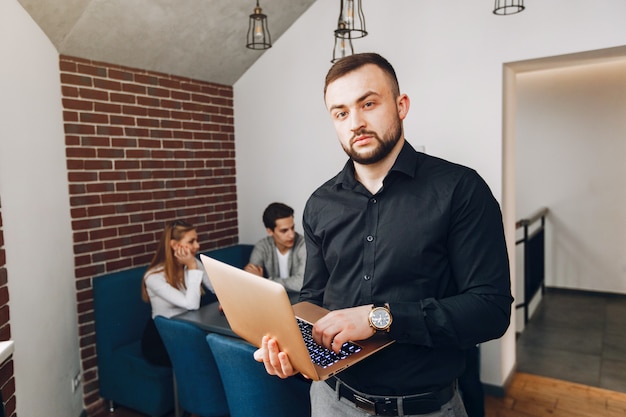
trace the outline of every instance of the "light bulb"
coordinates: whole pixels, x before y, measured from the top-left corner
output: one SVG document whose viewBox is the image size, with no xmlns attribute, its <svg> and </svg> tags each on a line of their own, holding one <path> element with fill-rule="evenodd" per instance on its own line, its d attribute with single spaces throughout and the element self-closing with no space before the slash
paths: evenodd
<svg viewBox="0 0 626 417">
<path fill-rule="evenodd" d="M 346 0 L 344 4 L 344 9 L 342 14 L 343 16 L 343 20 L 348 28 L 352 28 L 354 23 L 354 0 Z"/>
<path fill-rule="evenodd" d="M 349 38 L 336 37 L 335 40 L 333 55 L 333 61 L 350 55 L 353 53 L 353 49 L 351 41 Z"/>
<path fill-rule="evenodd" d="M 257 38 L 262 38 L 263 36 L 263 25 L 261 19 L 256 19 L 255 22 L 254 32 L 254 36 Z"/>
</svg>

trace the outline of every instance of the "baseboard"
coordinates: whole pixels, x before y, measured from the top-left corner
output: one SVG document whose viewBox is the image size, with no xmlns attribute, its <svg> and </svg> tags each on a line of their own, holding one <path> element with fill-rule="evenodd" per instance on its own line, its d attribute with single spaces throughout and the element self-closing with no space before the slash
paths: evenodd
<svg viewBox="0 0 626 417">
<path fill-rule="evenodd" d="M 571 288 L 558 287 L 554 287 L 546 286 L 545 288 L 546 292 L 557 294 L 579 294 L 589 296 L 598 296 L 616 298 L 626 298 L 626 294 L 620 293 L 590 290 Z"/>
<path fill-rule="evenodd" d="M 504 387 L 487 384 L 483 383 L 483 386 L 484 394 L 488 396 L 499 398 L 504 398 L 506 394 L 506 390 Z"/>
<path fill-rule="evenodd" d="M 502 386 L 495 385 L 483 383 L 483 389 L 485 394 L 490 396 L 500 398 L 504 398 L 516 372 L 516 366 L 514 366 L 510 373 L 509 373 Z"/>
</svg>

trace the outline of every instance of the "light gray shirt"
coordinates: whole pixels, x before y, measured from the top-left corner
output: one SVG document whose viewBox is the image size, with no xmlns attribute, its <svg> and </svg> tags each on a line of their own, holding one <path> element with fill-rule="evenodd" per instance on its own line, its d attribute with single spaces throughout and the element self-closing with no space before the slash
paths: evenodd
<svg viewBox="0 0 626 417">
<path fill-rule="evenodd" d="M 288 291 L 293 302 L 293 293 L 299 293 L 303 283 L 303 279 L 306 260 L 306 249 L 304 239 L 302 235 L 296 233 L 294 245 L 289 254 L 288 260 L 289 276 L 284 278 L 280 277 L 279 263 L 278 259 L 276 246 L 272 237 L 268 236 L 256 243 L 251 254 L 249 263 L 263 267 L 268 279 L 275 281 L 283 285 Z"/>
</svg>

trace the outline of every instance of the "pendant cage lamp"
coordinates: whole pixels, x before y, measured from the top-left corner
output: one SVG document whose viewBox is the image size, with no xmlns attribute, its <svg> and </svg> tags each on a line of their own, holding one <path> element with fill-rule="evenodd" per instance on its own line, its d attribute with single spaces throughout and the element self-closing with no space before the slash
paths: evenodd
<svg viewBox="0 0 626 417">
<path fill-rule="evenodd" d="M 340 0 L 340 14 L 339 14 L 337 30 L 335 32 L 335 37 L 337 37 L 356 39 L 364 37 L 368 34 L 366 27 L 364 15 L 362 9 L 361 0 Z"/>
<path fill-rule="evenodd" d="M 350 31 L 346 28 L 344 23 L 339 23 L 339 27 L 335 30 L 333 55 L 331 63 L 335 63 L 342 58 L 352 55 L 354 52 L 352 41 L 352 37 L 350 35 Z"/>
<path fill-rule="evenodd" d="M 497 15 L 507 15 L 519 13 L 525 9 L 524 0 L 495 0 L 495 3 L 493 13 Z"/>
<path fill-rule="evenodd" d="M 249 17 L 249 24 L 246 47 L 250 49 L 259 50 L 269 49 L 272 45 L 271 38 L 268 27 L 267 15 L 263 14 L 260 6 L 259 5 L 259 0 L 256 1 L 256 6 L 253 13 Z"/>
</svg>

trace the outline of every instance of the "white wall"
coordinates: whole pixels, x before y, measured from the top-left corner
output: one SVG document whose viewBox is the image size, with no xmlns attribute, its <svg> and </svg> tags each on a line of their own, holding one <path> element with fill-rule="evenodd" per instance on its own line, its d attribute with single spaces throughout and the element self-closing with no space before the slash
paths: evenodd
<svg viewBox="0 0 626 417">
<path fill-rule="evenodd" d="M 517 83 L 518 111 L 517 155 L 519 166 L 533 169 L 517 169 L 517 209 L 521 216 L 527 216 L 543 205 L 549 207 L 546 247 L 546 282 L 549 286 L 626 294 L 626 58 L 622 61 L 519 74 Z"/>
<path fill-rule="evenodd" d="M 483 176 L 499 200 L 503 194 L 503 152 L 502 139 L 503 63 L 621 45 L 626 44 L 623 18 L 626 14 L 626 2 L 619 0 L 533 2 L 521 15 L 496 16 L 491 13 L 492 3 L 397 0 L 363 2 L 369 36 L 354 42 L 356 52 L 376 51 L 389 59 L 397 70 L 401 89 L 411 97 L 411 108 L 405 124 L 406 136 L 413 145 L 424 145 L 429 153 L 473 167 Z M 264 235 L 259 216 L 268 202 L 280 200 L 292 205 L 300 217 L 306 200 L 313 189 L 341 169 L 345 159 L 323 105 L 322 93 L 323 79 L 330 65 L 333 43 L 332 33 L 338 17 L 338 2 L 334 0 L 318 0 L 255 64 L 235 85 L 235 118 L 236 122 L 240 239 L 244 242 L 253 242 Z M 483 381 L 500 387 L 512 371 L 515 361 L 514 324 L 502 340 L 487 343 L 483 350 Z M 508 204 L 505 220 L 515 218 L 514 205 Z M 514 233 L 514 222 L 507 221 L 506 230 L 510 240 Z"/>
<path fill-rule="evenodd" d="M 0 55 L 2 59 L 0 80 L 0 193 L 7 262 L 11 333 L 15 343 L 14 362 L 18 416 L 75 417 L 82 411 L 82 388 L 71 394 L 71 378 L 79 369 L 76 300 L 67 178 L 65 160 L 58 55 L 54 47 L 16 0 L 1 0 L 0 5 Z"/>
</svg>

